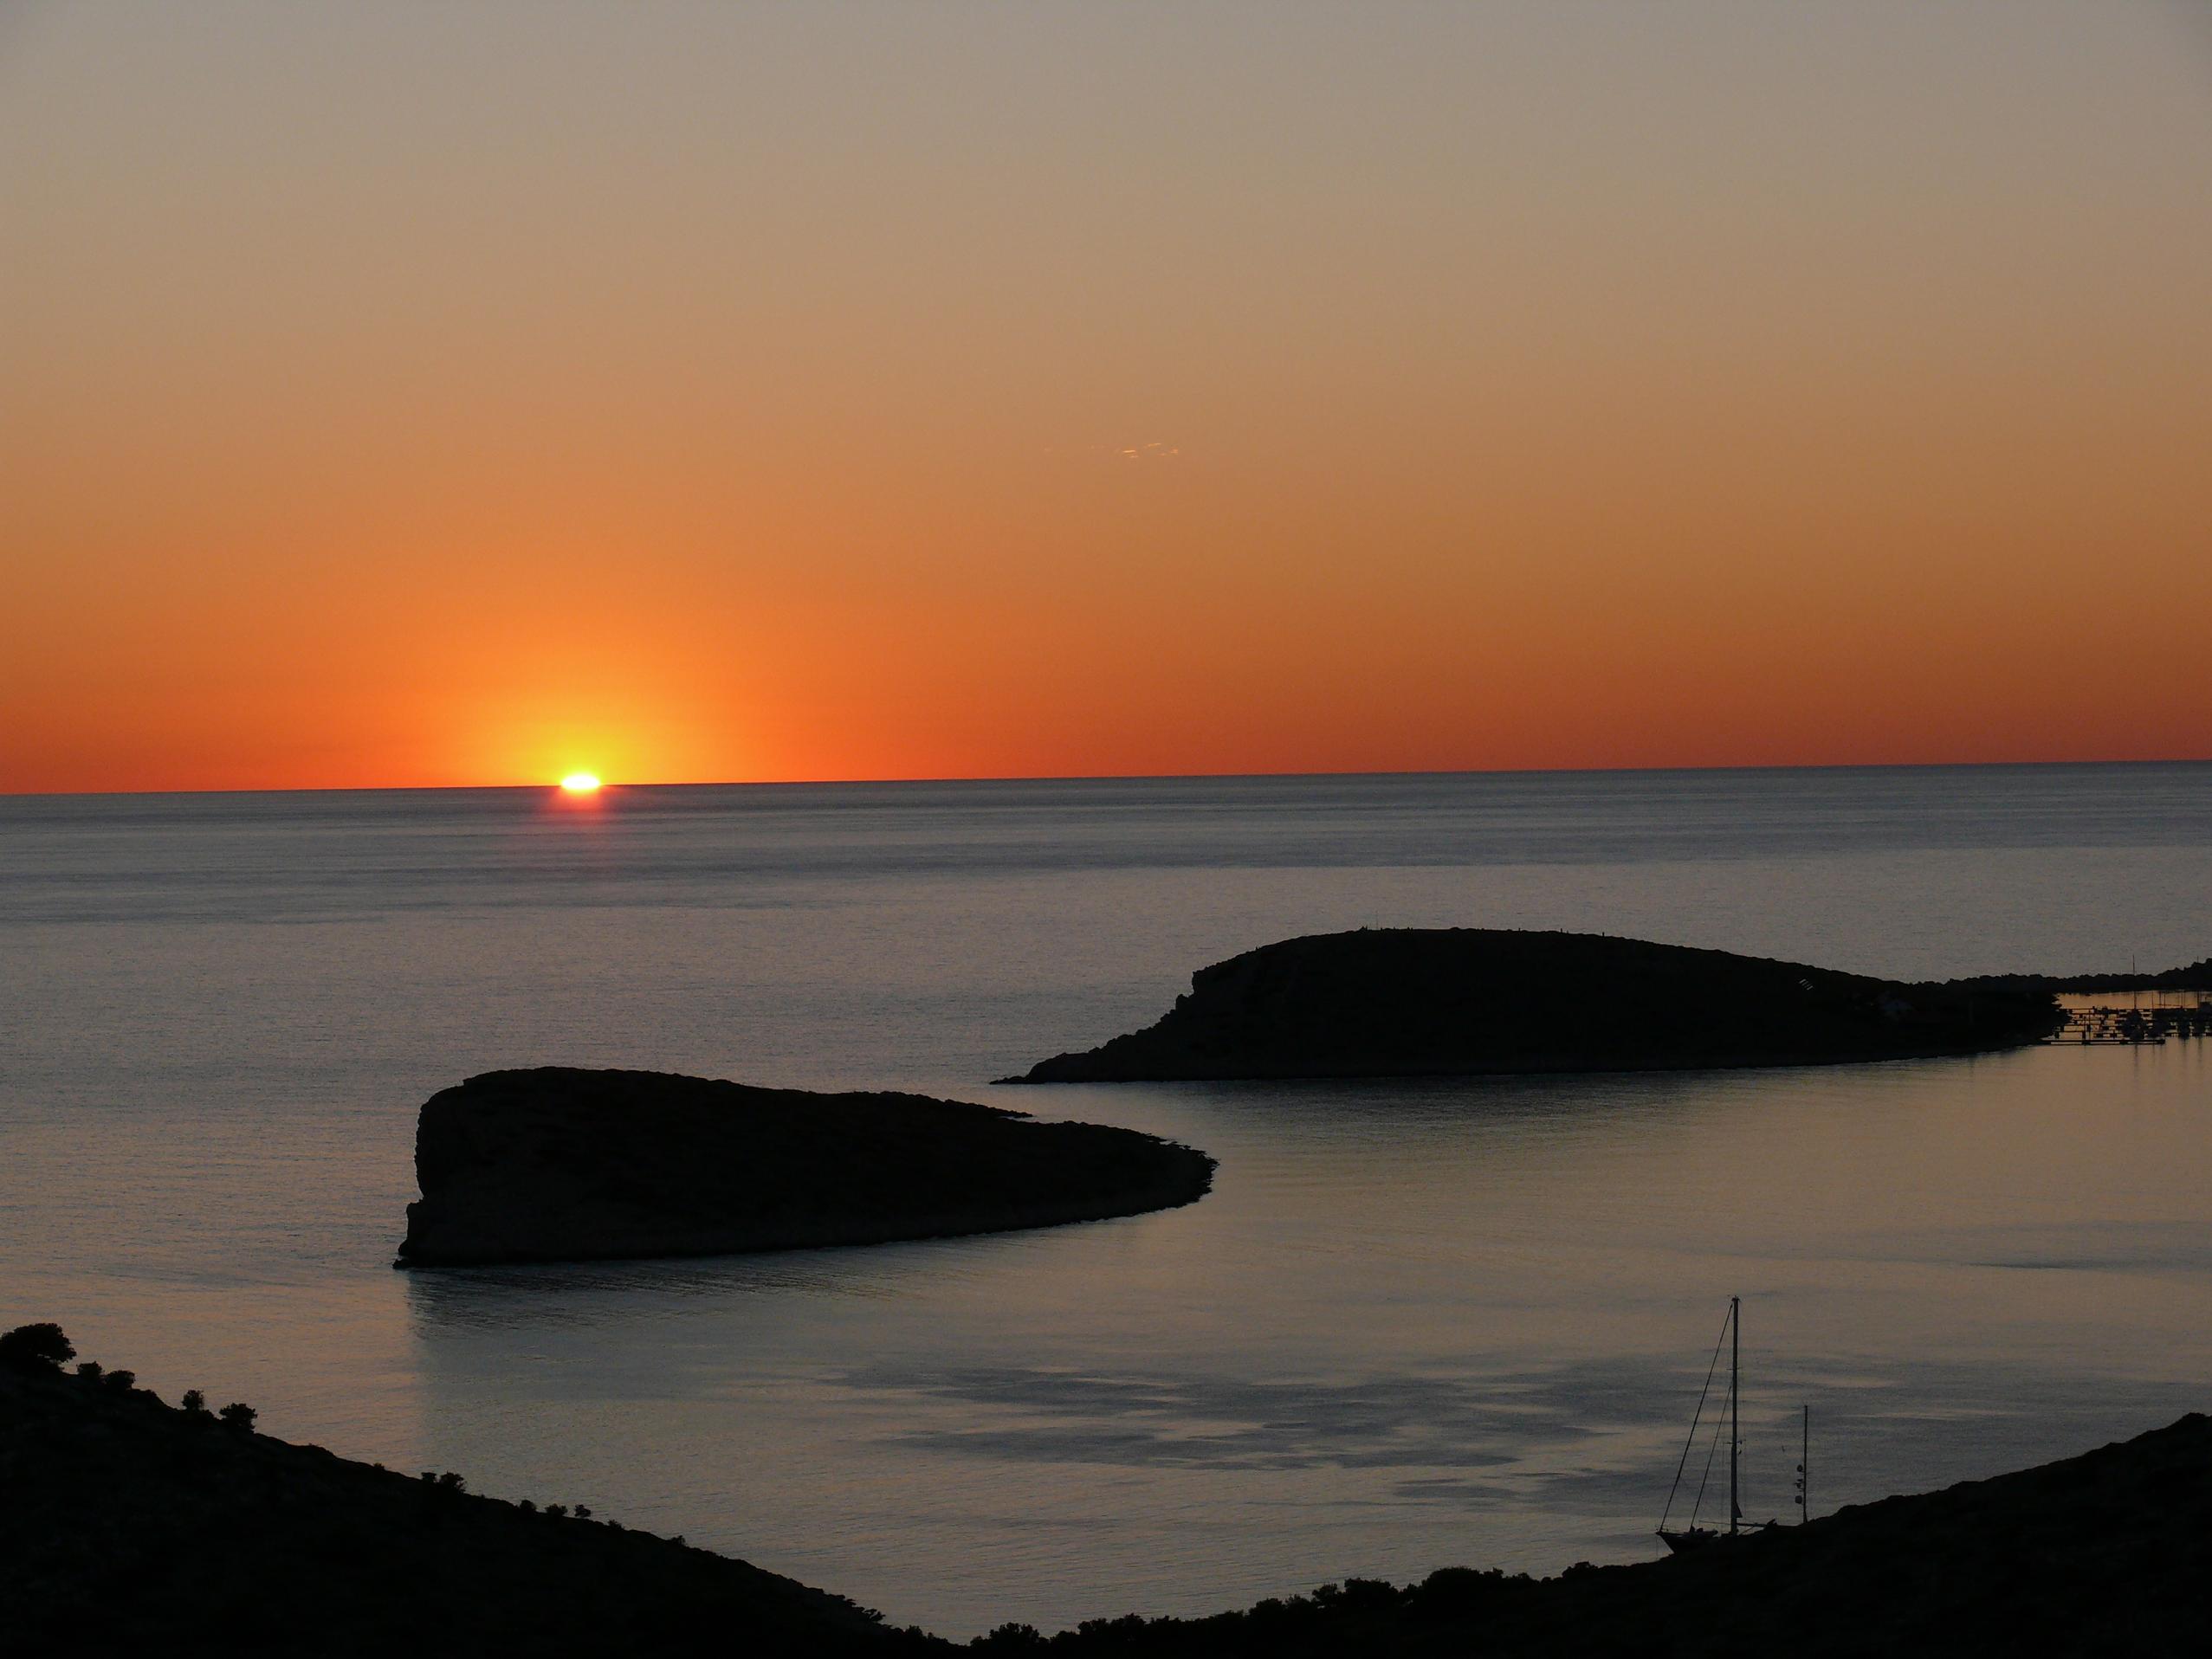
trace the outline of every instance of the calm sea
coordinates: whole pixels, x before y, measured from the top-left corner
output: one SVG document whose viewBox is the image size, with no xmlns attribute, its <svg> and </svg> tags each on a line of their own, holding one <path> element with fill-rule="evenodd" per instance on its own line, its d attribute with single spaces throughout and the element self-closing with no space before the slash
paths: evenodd
<svg viewBox="0 0 2212 1659">
<path fill-rule="evenodd" d="M 2212 765 L 624 790 L 585 808 L 521 791 L 0 799 L 0 1322 L 61 1318 L 83 1350 L 158 1387 L 253 1402 L 273 1432 L 407 1469 L 456 1468 L 489 1494 L 567 1502 L 735 1553 L 955 1636 L 1014 1617 L 1051 1627 L 1106 1613 L 1213 1609 L 1351 1575 L 1411 1576 L 1451 1562 L 1541 1569 L 1653 1554 L 1657 1520 L 1727 1296 L 1744 1297 L 1747 1512 L 1787 1516 L 1801 1404 L 1812 1406 L 1814 1509 L 2059 1456 L 2212 1404 L 2212 1072 L 2203 1043 L 1816 1070 L 1411 1084 L 991 1089 L 986 1080 L 1151 1019 L 1204 963 L 1281 936 L 1368 924 L 1589 928 L 1908 976 L 2177 964 L 2212 951 Z M 1148 1217 L 987 1239 L 697 1262 L 404 1275 L 392 1272 L 419 1101 L 476 1070 L 549 1062 L 655 1067 L 798 1086 L 895 1085 L 1166 1133 L 1220 1158 L 1217 1191 L 1200 1205 Z"/>
</svg>

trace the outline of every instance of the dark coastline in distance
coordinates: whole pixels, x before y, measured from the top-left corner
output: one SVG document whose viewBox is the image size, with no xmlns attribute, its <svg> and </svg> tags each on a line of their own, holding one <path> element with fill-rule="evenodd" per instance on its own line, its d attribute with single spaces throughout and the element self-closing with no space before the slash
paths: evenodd
<svg viewBox="0 0 2212 1659">
<path fill-rule="evenodd" d="M 743 1654 L 915 1655 L 959 1650 L 917 1629 L 894 1630 L 849 1599 L 585 1512 L 470 1494 L 459 1475 L 384 1470 L 164 1403 L 125 1372 L 80 1376 L 12 1352 L 0 1366 L 0 1460 L 9 1498 L 0 1507 L 0 1618 L 24 1652 L 656 1653 L 702 1643 Z M 2165 1428 L 2040 1468 L 1862 1506 L 1691 1553 L 1626 1566 L 1576 1566 L 1550 1579 L 1450 1567 L 1408 1586 L 1362 1579 L 1207 1617 L 1096 1619 L 1055 1636 L 1006 1625 L 966 1649 L 993 1655 L 1223 1656 L 1615 1654 L 2178 1652 L 2195 1643 L 2212 1612 L 2212 1420 L 2194 1412 Z"/>
<path fill-rule="evenodd" d="M 1089 1049 L 1045 1059 L 1006 1083 L 1269 1080 L 1691 1069 L 1840 1063 L 1989 1053 L 2045 1040 L 2063 1022 L 2054 993 L 2073 990 L 2212 988 L 2212 961 L 2151 976 L 2001 976 L 1943 982 L 1900 982 L 1765 958 L 1588 933 L 1459 928 L 1365 930 L 1284 939 L 1198 970 L 1188 993 L 1155 1024 Z"/>
<path fill-rule="evenodd" d="M 1210 1189 L 1214 1161 L 1201 1152 L 1131 1130 L 1084 1123 L 1042 1123 L 1002 1108 L 892 1093 L 820 1094 L 644 1071 L 543 1068 L 482 1074 L 430 1098 L 418 1114 L 415 1161 L 423 1198 L 408 1206 L 408 1229 L 395 1266 L 417 1268 L 707 1255 L 953 1236 L 1105 1219 L 1193 1203 Z"/>
<path fill-rule="evenodd" d="M 2212 991 L 2212 956 L 2187 965 L 2151 973 L 2134 971 L 2066 975 L 2032 974 L 2008 974 L 1973 976 L 1944 983 L 1957 987 L 2038 991 L 2054 994 L 2138 993 L 2147 991 Z"/>
</svg>

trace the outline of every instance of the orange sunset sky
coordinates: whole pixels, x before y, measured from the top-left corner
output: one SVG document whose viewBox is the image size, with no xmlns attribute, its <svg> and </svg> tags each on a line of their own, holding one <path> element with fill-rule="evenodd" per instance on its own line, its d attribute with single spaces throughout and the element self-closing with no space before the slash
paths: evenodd
<svg viewBox="0 0 2212 1659">
<path fill-rule="evenodd" d="M 1460 4 L 136 4 L 85 3 L 0 10 L 0 791 L 540 782 L 584 766 L 618 781 L 2212 757 L 2212 9 L 2186 0 Z"/>
</svg>

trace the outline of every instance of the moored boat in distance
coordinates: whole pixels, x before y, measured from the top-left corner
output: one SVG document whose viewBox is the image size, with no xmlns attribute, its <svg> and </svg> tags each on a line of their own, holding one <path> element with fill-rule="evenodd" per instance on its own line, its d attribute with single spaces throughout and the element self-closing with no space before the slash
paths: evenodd
<svg viewBox="0 0 2212 1659">
<path fill-rule="evenodd" d="M 1742 1536 L 1776 1526 L 1775 1520 L 1745 1523 L 1741 1505 L 1740 1380 L 1741 1366 L 1740 1297 L 1731 1296 L 1724 1320 L 1657 1533 L 1671 1552 L 1681 1553 L 1721 1540 Z M 1688 1523 L 1676 1527 L 1669 1524 L 1698 1436 L 1724 1344 L 1730 1349 L 1730 1366 L 1727 1388 Z M 1698 1525 L 1706 1487 L 1710 1481 L 1720 1430 L 1724 1422 L 1730 1443 L 1728 1468 L 1728 1515 L 1725 1527 Z M 1801 1420 L 1802 1446 L 1796 1472 L 1795 1501 L 1805 1520 L 1808 1490 L 1809 1407 L 1806 1407 Z"/>
</svg>

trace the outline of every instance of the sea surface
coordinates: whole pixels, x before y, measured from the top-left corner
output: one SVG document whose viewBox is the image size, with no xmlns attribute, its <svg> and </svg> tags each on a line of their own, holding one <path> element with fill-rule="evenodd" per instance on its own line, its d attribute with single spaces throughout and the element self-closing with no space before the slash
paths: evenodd
<svg viewBox="0 0 2212 1659">
<path fill-rule="evenodd" d="M 1811 1407 L 1814 1511 L 2063 1456 L 2212 1405 L 2212 1046 L 2031 1049 L 1998 1057 L 1814 1069 L 1409 1083 L 993 1088 L 987 1080 L 1149 1021 L 1203 965 L 1281 936 L 1361 926 L 1454 924 L 1600 930 L 1909 977 L 2178 965 L 2212 952 L 2212 765 L 614 789 L 588 804 L 524 791 L 0 798 L 0 1324 L 59 1318 L 83 1350 L 160 1390 L 254 1403 L 269 1431 L 404 1469 L 460 1469 L 480 1492 L 572 1504 L 738 1555 L 955 1636 L 1016 1618 L 1050 1629 L 1101 1614 L 1207 1611 L 1353 1576 L 1412 1577 L 1446 1563 L 1537 1569 L 1648 1557 L 1729 1295 L 1743 1297 L 1746 1514 L 1788 1517 L 1802 1406 Z M 1121 1221 L 962 1241 L 656 1264 L 398 1274 L 389 1266 L 410 1197 L 415 1109 L 434 1090 L 485 1068 L 551 1062 L 652 1067 L 795 1086 L 892 1085 L 1167 1133 L 1219 1158 L 1217 1190 L 1196 1206 Z"/>
</svg>

